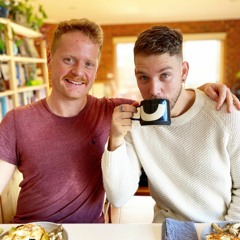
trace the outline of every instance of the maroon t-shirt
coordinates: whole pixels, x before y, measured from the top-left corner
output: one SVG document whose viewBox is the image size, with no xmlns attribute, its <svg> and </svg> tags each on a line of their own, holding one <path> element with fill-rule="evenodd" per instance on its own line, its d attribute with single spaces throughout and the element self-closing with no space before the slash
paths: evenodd
<svg viewBox="0 0 240 240">
<path fill-rule="evenodd" d="M 123 103 L 130 103 L 130 100 L 120 99 L 109 99 L 105 98 L 99 99 L 89 95 L 88 96 L 87 106 L 76 116 L 72 117 L 61 117 L 53 114 L 49 109 L 45 99 L 32 104 L 11 110 L 5 117 L 0 125 L 0 159 L 4 160 L 17 166 L 20 171 L 23 175 L 23 180 L 20 184 L 21 190 L 18 200 L 17 211 L 13 221 L 17 223 L 23 223 L 33 221 L 47 221 L 63 223 L 93 223 L 104 222 L 104 217 L 102 211 L 104 196 L 101 168 L 101 158 L 109 133 L 111 117 L 114 107 Z"/>
</svg>

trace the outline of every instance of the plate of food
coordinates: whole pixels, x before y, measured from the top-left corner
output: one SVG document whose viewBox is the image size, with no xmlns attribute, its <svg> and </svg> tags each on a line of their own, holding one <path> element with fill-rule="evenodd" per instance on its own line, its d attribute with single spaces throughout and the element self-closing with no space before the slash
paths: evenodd
<svg viewBox="0 0 240 240">
<path fill-rule="evenodd" d="M 232 221 L 222 221 L 220 222 L 214 222 L 208 226 L 202 231 L 201 235 L 201 239 L 204 240 L 239 240 L 240 238 L 240 222 Z"/>
<path fill-rule="evenodd" d="M 62 226 L 61 224 L 58 224 L 50 222 L 32 222 L 34 223 L 29 223 L 20 225 L 15 227 L 13 227 L 6 232 L 0 236 L 0 240 L 24 239 L 39 240 L 68 240 L 68 236 L 66 231 Z"/>
</svg>

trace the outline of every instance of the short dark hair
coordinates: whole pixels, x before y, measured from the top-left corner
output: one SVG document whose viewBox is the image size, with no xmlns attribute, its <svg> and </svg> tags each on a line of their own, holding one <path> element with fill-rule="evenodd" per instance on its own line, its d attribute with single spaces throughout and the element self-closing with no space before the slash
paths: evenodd
<svg viewBox="0 0 240 240">
<path fill-rule="evenodd" d="M 94 44 L 98 44 L 100 52 L 101 52 L 102 47 L 103 43 L 103 32 L 100 26 L 94 22 L 91 21 L 85 18 L 81 18 L 83 19 L 72 19 L 67 21 L 63 21 L 59 23 L 57 28 L 54 33 L 53 40 L 51 46 L 51 53 L 54 53 L 57 47 L 58 42 L 62 35 L 63 35 L 69 32 L 79 31 L 86 35 Z"/>
<path fill-rule="evenodd" d="M 181 56 L 182 58 L 182 46 L 183 38 L 182 34 L 178 31 L 170 28 L 166 26 L 155 26 L 141 33 L 138 37 L 135 43 L 134 50 L 134 56 L 141 54 L 144 55 L 156 55 L 160 54 L 169 53 L 170 56 L 177 55 Z"/>
</svg>

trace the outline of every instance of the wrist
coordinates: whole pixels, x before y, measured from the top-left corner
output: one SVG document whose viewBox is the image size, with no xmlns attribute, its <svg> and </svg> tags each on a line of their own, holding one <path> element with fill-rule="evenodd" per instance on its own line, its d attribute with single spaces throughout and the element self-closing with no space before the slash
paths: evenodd
<svg viewBox="0 0 240 240">
<path fill-rule="evenodd" d="M 111 137 L 109 138 L 108 147 L 108 151 L 113 151 L 117 149 L 119 147 L 124 143 L 124 138 L 122 137 Z"/>
</svg>

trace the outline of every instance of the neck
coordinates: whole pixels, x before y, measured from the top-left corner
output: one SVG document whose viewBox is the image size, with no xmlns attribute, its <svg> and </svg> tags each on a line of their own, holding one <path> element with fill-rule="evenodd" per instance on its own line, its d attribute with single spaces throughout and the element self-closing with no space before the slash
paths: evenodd
<svg viewBox="0 0 240 240">
<path fill-rule="evenodd" d="M 193 104 L 195 100 L 195 91 L 193 90 L 188 89 L 188 90 L 183 89 L 174 107 L 171 111 L 171 117 L 177 117 L 183 114 L 189 109 L 190 109 Z"/>
<path fill-rule="evenodd" d="M 48 106 L 53 113 L 59 116 L 64 117 L 71 117 L 75 116 L 80 113 L 85 106 L 86 106 L 87 101 L 87 97 L 85 94 L 82 98 L 78 99 L 63 99 L 59 97 L 60 98 L 55 97 L 51 92 L 51 95 L 48 97 L 46 99 Z"/>
</svg>

